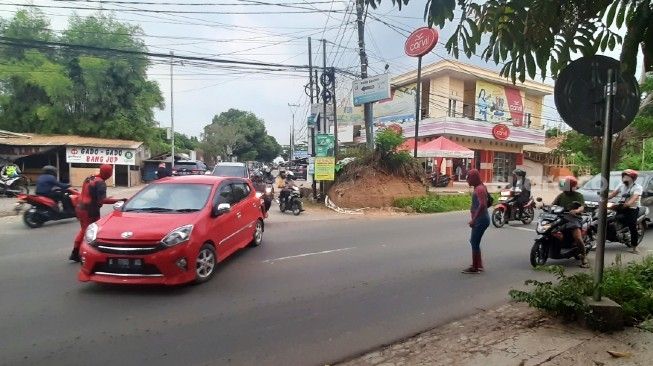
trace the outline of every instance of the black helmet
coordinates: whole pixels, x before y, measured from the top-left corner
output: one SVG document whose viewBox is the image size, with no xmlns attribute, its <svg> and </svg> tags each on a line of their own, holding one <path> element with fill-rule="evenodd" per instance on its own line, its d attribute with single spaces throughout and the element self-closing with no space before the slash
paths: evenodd
<svg viewBox="0 0 653 366">
<path fill-rule="evenodd" d="M 513 171 L 513 175 L 520 176 L 520 177 L 524 177 L 526 176 L 526 172 L 523 170 L 518 168 Z"/>
<path fill-rule="evenodd" d="M 42 168 L 42 173 L 45 174 L 49 174 L 55 176 L 57 175 L 57 168 L 53 166 L 49 165 L 47 165 Z"/>
</svg>

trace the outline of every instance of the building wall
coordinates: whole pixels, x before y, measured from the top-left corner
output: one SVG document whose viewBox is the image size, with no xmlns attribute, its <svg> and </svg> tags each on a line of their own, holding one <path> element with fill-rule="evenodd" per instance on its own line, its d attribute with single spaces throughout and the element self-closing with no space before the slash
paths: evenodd
<svg viewBox="0 0 653 366">
<path fill-rule="evenodd" d="M 430 80 L 430 92 L 429 117 L 434 118 L 447 116 L 448 97 L 446 96 L 450 95 L 449 76 L 442 76 Z"/>
<path fill-rule="evenodd" d="M 505 152 L 514 153 L 522 153 L 522 144 L 513 143 L 509 142 L 495 141 L 485 139 L 475 138 L 471 138 L 456 136 L 445 136 L 450 140 L 457 143 L 470 149 L 477 150 L 488 150 Z"/>
<path fill-rule="evenodd" d="M 462 116 L 463 110 L 464 99 L 465 90 L 464 81 L 460 79 L 449 78 L 449 93 L 450 99 L 456 100 L 455 112 L 455 116 L 459 117 Z M 448 106 L 448 102 L 444 105 Z"/>
<path fill-rule="evenodd" d="M 92 175 L 98 174 L 98 168 L 81 168 L 73 167 L 70 171 L 70 183 L 74 186 L 78 187 L 82 186 L 84 180 L 88 177 Z M 115 181 L 113 176 L 108 180 L 106 182 L 108 187 L 115 187 Z"/>
<path fill-rule="evenodd" d="M 531 118 L 531 128 L 534 128 L 538 129 L 542 128 L 542 120 L 540 117 L 542 114 L 542 109 L 543 97 L 537 97 L 530 95 L 526 94 L 525 99 L 525 113 L 531 113 L 532 117 Z"/>
</svg>

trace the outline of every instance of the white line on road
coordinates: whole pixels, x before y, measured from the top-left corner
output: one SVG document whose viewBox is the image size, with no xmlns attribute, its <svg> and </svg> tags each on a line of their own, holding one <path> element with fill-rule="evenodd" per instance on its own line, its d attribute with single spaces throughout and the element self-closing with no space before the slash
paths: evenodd
<svg viewBox="0 0 653 366">
<path fill-rule="evenodd" d="M 531 232 L 535 232 L 535 230 L 530 228 L 520 227 L 516 227 L 508 226 L 508 228 L 515 229 L 515 230 L 519 230 Z"/>
<path fill-rule="evenodd" d="M 356 248 L 354 247 L 349 247 L 347 248 L 343 248 L 318 252 L 314 252 L 301 254 L 297 255 L 283 257 L 272 259 L 264 260 L 263 263 L 273 263 L 277 261 L 281 261 L 291 259 L 304 257 L 318 255 L 322 254 L 326 254 L 351 250 Z"/>
</svg>

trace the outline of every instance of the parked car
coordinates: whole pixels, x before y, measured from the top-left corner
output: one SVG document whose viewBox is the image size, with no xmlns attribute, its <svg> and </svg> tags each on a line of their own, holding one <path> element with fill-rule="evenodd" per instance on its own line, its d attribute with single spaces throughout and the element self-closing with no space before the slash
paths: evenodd
<svg viewBox="0 0 653 366">
<path fill-rule="evenodd" d="M 643 193 L 641 198 L 642 206 L 645 206 L 649 208 L 649 219 L 653 220 L 653 171 L 641 171 L 636 182 L 643 187 Z M 601 184 L 601 175 L 597 174 L 579 188 L 577 191 L 584 195 L 584 200 L 589 203 L 598 203 L 599 191 Z M 610 192 L 617 188 L 621 181 L 621 171 L 612 171 L 610 174 L 609 188 Z M 618 197 L 612 200 L 614 202 L 618 201 Z"/>
<path fill-rule="evenodd" d="M 199 175 L 204 174 L 208 169 L 204 163 L 200 161 L 187 160 L 176 161 L 172 170 L 172 176 L 193 175 Z"/>
<path fill-rule="evenodd" d="M 254 188 L 249 180 L 240 178 L 224 178 L 204 175 L 167 178 L 153 182 L 126 202 L 116 204 L 112 213 L 89 226 L 80 250 L 82 265 L 78 275 L 78 280 L 118 284 L 151 284 L 174 285 L 192 282 L 207 282 L 215 273 L 216 265 L 245 246 L 258 246 L 262 242 L 264 226 L 261 200 L 256 197 Z"/>
<path fill-rule="evenodd" d="M 246 164 L 237 162 L 221 162 L 217 163 L 213 170 L 212 174 L 215 176 L 225 177 L 229 177 L 250 178 L 250 173 L 248 168 Z"/>
<path fill-rule="evenodd" d="M 299 165 L 294 165 L 289 167 L 289 170 L 292 171 L 296 179 L 305 180 L 307 180 L 307 175 L 308 169 L 307 165 L 301 164 Z"/>
</svg>

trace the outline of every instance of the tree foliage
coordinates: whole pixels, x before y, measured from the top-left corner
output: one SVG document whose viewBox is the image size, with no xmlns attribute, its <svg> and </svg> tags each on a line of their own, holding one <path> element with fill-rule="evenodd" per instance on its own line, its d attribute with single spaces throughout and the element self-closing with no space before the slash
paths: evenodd
<svg viewBox="0 0 653 366">
<path fill-rule="evenodd" d="M 255 160 L 269 162 L 281 154 L 282 150 L 276 139 L 267 133 L 264 122 L 253 113 L 234 109 L 230 109 L 215 116 L 211 124 L 205 126 L 200 146 L 209 159 L 236 157 L 241 161 Z"/>
<path fill-rule="evenodd" d="M 88 51 L 78 48 L 54 48 L 33 41 L 56 41 L 60 43 L 141 51 L 148 51 L 139 36 L 143 34 L 140 28 L 118 22 L 111 15 L 102 14 L 86 17 L 72 16 L 66 29 L 59 37 L 52 32 L 47 18 L 38 10 L 30 11 L 20 10 L 10 19 L 3 19 L 0 23 L 0 35 L 12 39 L 24 39 L 25 45 L 0 45 L 0 61 L 4 66 L 0 76 L 0 128 L 18 132 L 31 132 L 61 134 L 76 134 L 90 136 L 139 140 L 155 146 L 163 144 L 163 140 L 156 130 L 153 108 L 163 108 L 163 99 L 157 83 L 147 79 L 146 71 L 149 65 L 149 60 L 138 55 L 118 55 L 105 51 Z"/>
<path fill-rule="evenodd" d="M 653 71 L 653 5 L 651 0 L 488 0 L 482 3 L 474 0 L 428 0 L 426 4 L 424 15 L 429 25 L 442 27 L 448 22 L 454 22 L 454 10 L 461 14 L 453 34 L 446 43 L 446 50 L 457 59 L 461 52 L 469 57 L 478 52 L 487 61 L 491 60 L 496 64 L 503 64 L 501 75 L 524 81 L 527 75 L 534 79 L 538 71 L 543 79 L 548 75 L 555 77 L 571 60 L 571 54 L 576 52 L 586 55 L 593 55 L 600 51 L 613 50 L 618 44 L 622 45 L 620 60 L 624 72 L 634 75 L 637 61 L 638 46 L 642 46 L 646 71 Z M 609 28 L 613 25 L 627 28 L 623 38 Z M 406 5 L 409 0 L 392 0 L 393 4 Z M 382 0 L 366 0 L 373 7 Z"/>
</svg>

